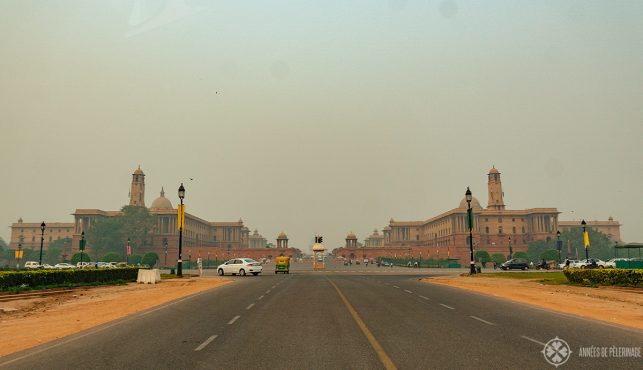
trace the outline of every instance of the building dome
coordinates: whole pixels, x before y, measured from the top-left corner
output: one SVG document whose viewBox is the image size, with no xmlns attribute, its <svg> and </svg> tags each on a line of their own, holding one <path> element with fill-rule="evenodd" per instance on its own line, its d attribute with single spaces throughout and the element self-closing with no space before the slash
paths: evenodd
<svg viewBox="0 0 643 370">
<path fill-rule="evenodd" d="M 150 208 L 152 210 L 172 210 L 173 208 L 172 204 L 171 204 L 170 200 L 165 197 L 163 187 L 160 193 L 160 196 L 153 201 Z"/>
<path fill-rule="evenodd" d="M 474 197 L 472 197 L 471 204 L 471 208 L 474 209 L 482 209 L 482 208 L 479 201 Z M 460 203 L 458 208 L 462 208 L 467 209 L 468 207 L 466 199 L 464 196 Z"/>
<path fill-rule="evenodd" d="M 346 239 L 357 239 L 356 235 L 352 232 L 349 232 L 346 237 Z"/>
<path fill-rule="evenodd" d="M 286 236 L 285 232 L 282 231 L 278 236 L 277 239 L 287 239 L 287 234 Z"/>
<path fill-rule="evenodd" d="M 492 168 L 492 169 L 489 170 L 489 174 L 498 174 L 500 173 L 495 167 L 494 165 Z"/>
</svg>

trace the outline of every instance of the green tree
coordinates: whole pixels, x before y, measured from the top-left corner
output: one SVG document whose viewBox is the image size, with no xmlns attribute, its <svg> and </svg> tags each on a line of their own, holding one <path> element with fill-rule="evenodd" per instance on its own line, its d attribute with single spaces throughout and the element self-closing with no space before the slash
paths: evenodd
<svg viewBox="0 0 643 370">
<path fill-rule="evenodd" d="M 122 240 L 130 239 L 132 248 L 137 248 L 148 244 L 149 236 L 155 225 L 154 217 L 149 214 L 149 210 L 145 207 L 137 206 L 126 206 L 122 208 L 123 216 L 120 217 L 122 237 Z"/>
<path fill-rule="evenodd" d="M 147 252 L 143 257 L 141 263 L 148 266 L 152 267 L 158 262 L 159 258 L 158 254 L 154 252 Z"/>
<path fill-rule="evenodd" d="M 520 251 L 513 253 L 513 258 L 518 258 L 529 259 L 529 255 L 526 252 Z"/>
<path fill-rule="evenodd" d="M 122 259 L 122 255 L 114 252 L 110 252 L 103 256 L 101 260 L 103 262 L 121 262 L 123 258 Z"/>
<path fill-rule="evenodd" d="M 589 258 L 598 258 L 606 260 L 614 257 L 614 242 L 610 240 L 607 235 L 588 227 L 588 235 L 590 242 L 590 246 L 588 250 Z M 578 248 L 579 258 L 584 259 L 585 255 L 582 227 L 578 227 L 576 228 L 572 228 L 561 233 L 560 241 L 563 241 L 563 245 L 562 254 L 564 258 L 567 254 L 567 242 L 570 241 L 572 255 L 575 255 L 576 246 Z"/>
<path fill-rule="evenodd" d="M 540 259 L 544 259 L 547 261 L 553 260 L 558 261 L 558 259 L 559 255 L 557 250 L 553 249 L 548 249 L 541 253 L 540 258 Z"/>
<path fill-rule="evenodd" d="M 119 216 L 114 217 L 108 217 L 96 219 L 93 223 L 91 227 L 86 233 L 87 244 L 90 245 L 93 252 L 97 255 L 104 255 L 110 252 L 120 252 L 122 253 L 125 243 L 122 237 L 122 224 Z"/>
<path fill-rule="evenodd" d="M 70 263 L 74 265 L 81 261 L 81 254 L 82 256 L 82 261 L 85 262 L 89 262 L 91 261 L 91 257 L 86 253 L 84 252 L 78 252 L 73 255 Z"/>
<path fill-rule="evenodd" d="M 136 265 L 141 263 L 142 258 L 140 255 L 136 254 L 133 254 L 128 258 L 129 264 Z"/>
<path fill-rule="evenodd" d="M 488 252 L 484 250 L 479 250 L 475 252 L 474 256 L 474 260 L 482 263 L 483 267 L 486 266 L 486 263 L 491 261 L 491 258 Z"/>
<path fill-rule="evenodd" d="M 1 236 L 0 238 L 0 251 L 8 249 L 8 245 Z"/>
<path fill-rule="evenodd" d="M 499 265 L 506 261 L 506 257 L 503 254 L 499 253 L 495 253 L 491 255 L 491 260 L 497 264 L 498 265 Z"/>
<path fill-rule="evenodd" d="M 55 264 L 61 262 L 61 256 L 62 250 L 61 248 L 53 247 L 50 246 L 47 251 L 46 250 L 43 254 L 43 263 Z"/>
</svg>

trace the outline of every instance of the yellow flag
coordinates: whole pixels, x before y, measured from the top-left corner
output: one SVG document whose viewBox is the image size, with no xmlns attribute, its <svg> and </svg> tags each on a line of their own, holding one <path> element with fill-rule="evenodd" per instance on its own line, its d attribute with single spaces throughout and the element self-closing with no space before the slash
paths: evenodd
<svg viewBox="0 0 643 370">
<path fill-rule="evenodd" d="M 590 247 L 590 243 L 588 233 L 589 232 L 585 231 L 583 236 L 584 242 L 584 246 L 585 248 L 589 248 Z"/>
<path fill-rule="evenodd" d="M 177 226 L 179 230 L 184 230 L 185 228 L 185 205 L 181 204 L 178 205 L 177 218 Z"/>
</svg>

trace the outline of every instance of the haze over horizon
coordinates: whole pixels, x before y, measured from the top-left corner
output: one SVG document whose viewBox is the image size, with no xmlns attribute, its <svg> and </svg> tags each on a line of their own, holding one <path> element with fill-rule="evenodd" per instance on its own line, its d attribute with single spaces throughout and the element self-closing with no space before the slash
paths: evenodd
<svg viewBox="0 0 643 370">
<path fill-rule="evenodd" d="M 315 233 L 321 233 L 330 249 L 342 246 L 345 235 L 352 230 L 361 240 L 394 220 L 424 220 L 458 206 L 468 185 L 484 207 L 487 203 L 487 172 L 493 165 L 501 171 L 507 209 L 557 207 L 562 220 L 606 220 L 610 215 L 622 223 L 622 240 L 643 242 L 643 155 L 640 142 L 643 135 L 643 2 L 557 2 L 387 1 L 264 3 L 123 0 L 102 2 L 59 1 L 55 7 L 32 1 L 0 2 L 0 39 L 4 48 L 0 62 L 0 130 L 3 206 L 0 215 L 0 237 L 9 242 L 11 223 L 22 217 L 25 222 L 72 222 L 75 208 L 119 209 L 126 204 L 132 173 L 139 164 L 146 175 L 146 206 L 156 198 L 162 186 L 175 208 L 179 183 L 185 183 L 187 212 L 210 221 L 242 221 L 272 242 L 281 230 L 287 233 L 293 246 L 306 251 Z"/>
</svg>

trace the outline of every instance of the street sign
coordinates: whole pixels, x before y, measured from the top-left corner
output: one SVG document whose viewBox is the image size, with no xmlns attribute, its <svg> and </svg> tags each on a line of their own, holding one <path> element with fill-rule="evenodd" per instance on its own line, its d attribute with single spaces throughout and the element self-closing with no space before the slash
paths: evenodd
<svg viewBox="0 0 643 370">
<path fill-rule="evenodd" d="M 563 241 L 559 240 L 558 242 L 557 240 L 557 250 L 560 251 L 562 250 Z"/>
<path fill-rule="evenodd" d="M 15 259 L 22 259 L 23 257 L 24 251 L 22 250 L 16 250 L 15 253 Z"/>
<path fill-rule="evenodd" d="M 85 249 L 86 240 L 82 239 L 81 239 L 79 243 L 79 249 L 80 251 L 84 251 Z"/>
</svg>

